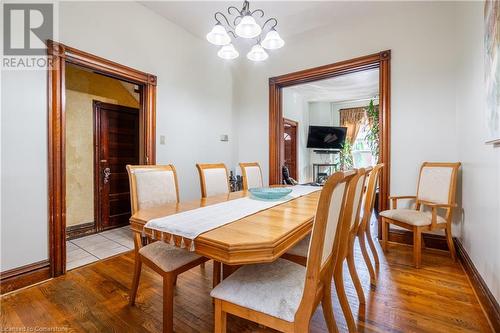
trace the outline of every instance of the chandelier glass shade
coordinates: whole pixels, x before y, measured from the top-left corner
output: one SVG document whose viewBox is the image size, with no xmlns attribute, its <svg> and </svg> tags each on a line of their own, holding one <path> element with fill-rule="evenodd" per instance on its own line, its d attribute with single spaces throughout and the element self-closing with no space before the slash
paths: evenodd
<svg viewBox="0 0 500 333">
<path fill-rule="evenodd" d="M 285 43 L 283 39 L 281 39 L 281 38 L 276 30 L 273 29 L 269 31 L 264 39 L 261 43 L 262 46 L 266 49 L 270 50 L 277 49 L 283 47 Z"/>
<path fill-rule="evenodd" d="M 254 61 L 262 61 L 267 59 L 268 58 L 268 54 L 260 44 L 257 44 L 252 47 L 252 48 L 249 53 L 248 51 L 247 57 L 248 59 Z"/>
<path fill-rule="evenodd" d="M 207 40 L 212 44 L 221 46 L 222 45 L 226 45 L 230 43 L 231 39 L 226 30 L 221 24 L 216 24 L 213 28 L 206 36 Z"/>
<path fill-rule="evenodd" d="M 236 50 L 232 44 L 228 44 L 228 45 L 221 46 L 223 47 L 217 53 L 219 57 L 223 59 L 230 60 L 237 58 L 239 56 L 239 52 Z"/>
<path fill-rule="evenodd" d="M 260 26 L 256 23 L 255 19 L 250 15 L 247 15 L 243 17 L 235 28 L 235 31 L 238 36 L 244 38 L 254 38 L 260 35 L 262 30 Z"/>
<path fill-rule="evenodd" d="M 238 57 L 239 53 L 233 45 L 233 41 L 239 38 L 246 40 L 253 40 L 251 49 L 247 54 L 248 59 L 254 61 L 262 61 L 270 57 L 264 49 L 273 50 L 283 47 L 285 43 L 276 30 L 278 22 L 276 18 L 270 18 L 264 21 L 264 12 L 262 9 L 250 10 L 250 6 L 248 1 L 244 1 L 242 9 L 231 6 L 227 8 L 227 16 L 221 12 L 216 12 L 214 16 L 216 23 L 212 30 L 205 36 L 210 43 L 221 47 L 218 52 L 218 56 L 224 59 L 233 59 Z M 262 36 L 265 36 L 262 41 Z"/>
</svg>

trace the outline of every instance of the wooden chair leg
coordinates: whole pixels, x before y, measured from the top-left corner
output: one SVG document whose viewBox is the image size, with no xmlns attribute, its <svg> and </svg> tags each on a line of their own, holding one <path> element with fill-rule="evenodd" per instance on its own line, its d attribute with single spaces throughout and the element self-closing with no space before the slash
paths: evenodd
<svg viewBox="0 0 500 333">
<path fill-rule="evenodd" d="M 213 288 L 214 288 L 220 283 L 221 279 L 221 273 L 222 265 L 220 262 L 213 260 Z"/>
<path fill-rule="evenodd" d="M 449 249 L 451 256 L 454 261 L 456 261 L 456 252 L 453 241 L 452 237 L 451 226 L 449 225 L 448 224 L 445 230 L 445 233 Z"/>
<path fill-rule="evenodd" d="M 135 261 L 134 274 L 131 288 L 130 293 L 129 305 L 134 305 L 136 297 L 139 284 L 140 276 L 141 275 L 142 263 L 140 256 L 138 252 L 136 252 L 135 255 Z"/>
<path fill-rule="evenodd" d="M 347 258 L 347 261 L 348 267 L 351 277 L 351 278 L 355 287 L 359 302 L 360 306 L 365 304 L 365 298 L 363 289 L 355 266 L 354 253 L 354 236 L 349 243 Z"/>
<path fill-rule="evenodd" d="M 378 266 L 380 263 L 377 251 L 371 233 L 371 228 L 368 220 L 366 227 L 365 226 L 366 237 L 373 256 L 374 260 L 376 266 Z"/>
<path fill-rule="evenodd" d="M 389 232 L 389 228 L 390 224 L 382 217 L 382 245 L 383 251 L 387 251 L 388 249 Z"/>
<path fill-rule="evenodd" d="M 365 234 L 364 230 L 360 230 L 358 234 L 358 238 L 360 246 L 361 251 L 366 265 L 368 269 L 370 277 L 370 284 L 374 286 L 376 286 L 376 274 L 370 259 L 366 246 L 365 238 Z"/>
<path fill-rule="evenodd" d="M 349 332 L 352 333 L 356 333 L 357 329 L 353 315 L 348 301 L 343 281 L 343 260 L 341 260 L 335 271 L 333 275 L 334 279 L 335 286 L 340 304 L 346 320 Z"/>
<path fill-rule="evenodd" d="M 338 330 L 334 316 L 333 308 L 332 304 L 331 285 L 331 281 L 329 284 L 325 284 L 323 297 L 321 302 L 324 316 L 326 321 L 329 333 L 338 333 Z"/>
<path fill-rule="evenodd" d="M 226 313 L 222 310 L 222 301 L 218 299 L 214 299 L 215 304 L 215 308 L 214 315 L 215 319 L 214 330 L 215 333 L 225 333 L 226 331 L 227 321 L 227 317 Z"/>
<path fill-rule="evenodd" d="M 173 310 L 174 288 L 174 281 L 176 277 L 174 274 L 167 274 L 163 278 L 163 333 L 173 333 Z"/>
<path fill-rule="evenodd" d="M 413 244 L 414 260 L 414 264 L 415 268 L 420 268 L 421 264 L 421 251 L 422 253 L 421 244 L 421 237 L 422 239 L 421 231 L 417 226 L 413 231 Z"/>
</svg>

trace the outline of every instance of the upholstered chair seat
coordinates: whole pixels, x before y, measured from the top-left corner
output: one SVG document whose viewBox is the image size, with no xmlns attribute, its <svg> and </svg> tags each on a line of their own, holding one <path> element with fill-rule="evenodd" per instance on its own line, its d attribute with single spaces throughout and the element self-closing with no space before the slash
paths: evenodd
<svg viewBox="0 0 500 333">
<path fill-rule="evenodd" d="M 161 241 L 156 241 L 139 249 L 139 254 L 152 262 L 165 272 L 171 272 L 190 263 L 195 260 L 202 258 L 202 257 L 192 252 L 174 246 Z"/>
<path fill-rule="evenodd" d="M 305 267 L 284 259 L 279 259 L 274 262 L 264 264 L 248 265 L 244 266 L 224 280 L 210 293 L 212 297 L 282 319 L 289 322 L 293 322 L 297 310 L 303 295 L 306 271 Z"/>
<path fill-rule="evenodd" d="M 303 257 L 307 257 L 308 253 L 309 246 L 310 240 L 310 235 L 308 235 L 302 240 L 298 243 L 292 248 L 286 252 L 286 253 L 291 255 Z"/>
<path fill-rule="evenodd" d="M 394 220 L 400 221 L 410 225 L 417 226 L 424 226 L 431 225 L 432 221 L 432 216 L 431 212 L 427 212 L 419 211 L 411 209 L 392 209 L 380 213 L 381 216 Z M 438 215 L 437 214 L 436 220 L 437 224 L 446 223 L 446 219 Z"/>
</svg>

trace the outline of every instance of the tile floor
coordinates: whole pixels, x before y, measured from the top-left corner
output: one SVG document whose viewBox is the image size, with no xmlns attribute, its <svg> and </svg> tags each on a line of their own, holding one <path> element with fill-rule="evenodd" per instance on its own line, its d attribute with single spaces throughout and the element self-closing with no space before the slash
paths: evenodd
<svg viewBox="0 0 500 333">
<path fill-rule="evenodd" d="M 71 240 L 66 242 L 67 260 L 67 270 L 69 270 L 106 258 L 132 250 L 134 246 L 132 233 L 129 226 L 125 226 L 125 227 L 109 230 L 99 233 Z"/>
</svg>

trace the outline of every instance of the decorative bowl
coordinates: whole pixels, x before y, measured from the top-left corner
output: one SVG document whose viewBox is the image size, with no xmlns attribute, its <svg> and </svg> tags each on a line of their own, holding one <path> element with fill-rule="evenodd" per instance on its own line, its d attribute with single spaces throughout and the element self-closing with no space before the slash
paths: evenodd
<svg viewBox="0 0 500 333">
<path fill-rule="evenodd" d="M 260 188 L 250 188 L 249 191 L 251 194 L 257 198 L 261 199 L 272 200 L 280 199 L 286 196 L 292 192 L 292 189 L 288 187 L 275 187 L 271 188 L 264 187 Z"/>
</svg>

